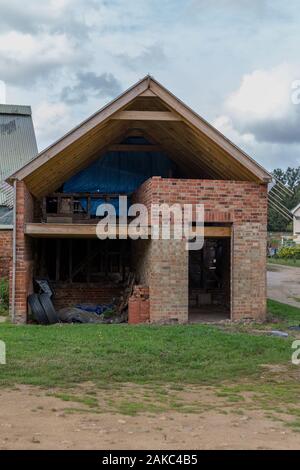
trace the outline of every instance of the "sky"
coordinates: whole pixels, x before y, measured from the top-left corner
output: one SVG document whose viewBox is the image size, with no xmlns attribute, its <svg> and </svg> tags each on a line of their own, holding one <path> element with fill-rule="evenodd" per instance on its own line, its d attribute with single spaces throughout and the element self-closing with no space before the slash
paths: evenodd
<svg viewBox="0 0 300 470">
<path fill-rule="evenodd" d="M 276 168 L 296 167 L 300 165 L 300 0 L 185 0 L 28 0 L 23 3 L 18 0 L 0 0 L 0 79 L 6 83 L 6 103 L 31 105 L 39 150 L 43 149 L 137 81 L 149 73 L 183 101 L 269 170 Z"/>
</svg>

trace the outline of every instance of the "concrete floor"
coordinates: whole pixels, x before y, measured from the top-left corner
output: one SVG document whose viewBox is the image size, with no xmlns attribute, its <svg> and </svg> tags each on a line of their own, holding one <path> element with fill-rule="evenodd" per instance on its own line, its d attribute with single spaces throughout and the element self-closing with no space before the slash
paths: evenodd
<svg viewBox="0 0 300 470">
<path fill-rule="evenodd" d="M 271 264 L 267 266 L 267 294 L 268 298 L 287 304 L 300 308 L 300 268 L 296 267 L 291 267 Z"/>
<path fill-rule="evenodd" d="M 205 305 L 201 307 L 191 307 L 189 310 L 189 323 L 200 323 L 204 322 L 207 323 L 214 322 L 218 322 L 223 320 L 230 319 L 230 312 L 225 307 L 218 305 Z"/>
</svg>

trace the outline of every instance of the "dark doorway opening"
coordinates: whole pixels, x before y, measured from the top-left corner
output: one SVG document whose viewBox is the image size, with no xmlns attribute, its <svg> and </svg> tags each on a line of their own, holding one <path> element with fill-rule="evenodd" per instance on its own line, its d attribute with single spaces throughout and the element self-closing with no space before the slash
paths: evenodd
<svg viewBox="0 0 300 470">
<path fill-rule="evenodd" d="M 231 276 L 230 271 L 230 238 L 206 238 L 202 250 L 189 251 L 189 322 L 209 322 L 218 321 L 230 318 L 230 280 Z"/>
</svg>

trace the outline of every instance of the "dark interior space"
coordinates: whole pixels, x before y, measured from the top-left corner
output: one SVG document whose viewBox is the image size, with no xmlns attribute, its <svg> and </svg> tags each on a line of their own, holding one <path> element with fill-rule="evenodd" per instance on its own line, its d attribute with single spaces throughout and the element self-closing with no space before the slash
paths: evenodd
<svg viewBox="0 0 300 470">
<path fill-rule="evenodd" d="M 189 321 L 193 322 L 202 321 L 218 321 L 222 319 L 230 318 L 230 238 L 206 238 L 202 250 L 189 251 Z"/>
<path fill-rule="evenodd" d="M 112 239 L 103 240 L 91 239 L 61 238 L 63 239 L 37 239 L 35 247 L 35 271 L 34 275 L 37 277 L 44 277 L 53 282 L 80 283 L 98 282 L 102 280 L 109 280 L 124 281 L 126 274 L 130 271 L 131 265 L 131 245 L 130 240 Z"/>
<path fill-rule="evenodd" d="M 54 306 L 58 309 L 75 306 L 83 303 L 89 305 L 118 303 L 122 296 L 131 271 L 131 240 L 109 239 L 105 240 L 72 238 L 50 239 L 35 239 L 35 246 L 34 279 L 47 279 L 54 292 L 53 300 Z"/>
</svg>

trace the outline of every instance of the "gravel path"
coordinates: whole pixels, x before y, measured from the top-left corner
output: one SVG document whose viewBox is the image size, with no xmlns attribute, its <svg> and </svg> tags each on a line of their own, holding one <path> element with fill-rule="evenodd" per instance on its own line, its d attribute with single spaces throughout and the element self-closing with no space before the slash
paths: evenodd
<svg viewBox="0 0 300 470">
<path fill-rule="evenodd" d="M 268 298 L 287 304 L 300 308 L 300 268 L 296 267 L 292 267 L 277 265 L 272 264 L 267 266 L 267 278 L 268 294 Z"/>
</svg>

